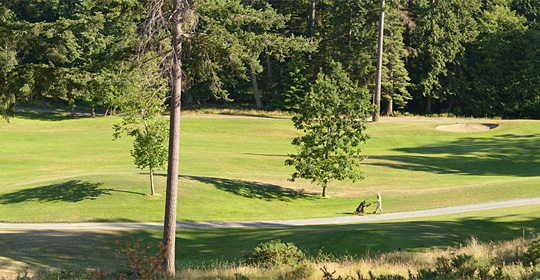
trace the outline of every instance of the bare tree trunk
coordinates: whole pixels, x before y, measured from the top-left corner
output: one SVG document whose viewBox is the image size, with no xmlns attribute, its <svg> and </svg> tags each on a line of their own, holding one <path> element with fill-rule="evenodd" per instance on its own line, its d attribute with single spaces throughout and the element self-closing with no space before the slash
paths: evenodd
<svg viewBox="0 0 540 280">
<path fill-rule="evenodd" d="M 275 87 L 273 79 L 272 68 L 271 60 L 269 55 L 268 52 L 267 47 L 265 50 L 266 61 L 268 70 L 268 75 L 270 86 L 270 100 L 274 100 L 275 98 Z"/>
<path fill-rule="evenodd" d="M 315 20 L 316 4 L 316 0 L 311 0 L 311 3 L 309 17 L 309 24 L 308 28 L 310 38 L 314 38 Z"/>
<path fill-rule="evenodd" d="M 188 89 L 184 91 L 184 99 L 183 101 L 184 105 L 191 105 L 195 103 L 192 95 L 190 90 Z"/>
<path fill-rule="evenodd" d="M 251 78 L 253 87 L 256 106 L 258 109 L 262 109 L 262 103 L 259 90 L 255 72 L 254 71 L 253 67 L 250 65 L 251 74 Z"/>
<path fill-rule="evenodd" d="M 393 92 L 392 94 L 391 92 L 390 97 L 388 101 L 388 104 L 386 112 L 387 117 L 388 116 L 393 116 Z"/>
<path fill-rule="evenodd" d="M 178 188 L 179 160 L 180 124 L 181 102 L 182 73 L 181 71 L 182 37 L 183 33 L 182 26 L 182 13 L 188 6 L 187 0 L 174 0 L 172 35 L 171 41 L 173 50 L 172 59 L 171 83 L 172 87 L 170 105 L 170 124 L 169 147 L 167 178 L 166 201 L 164 223 L 164 235 L 163 239 L 164 249 L 164 259 L 166 271 L 170 276 L 174 277 L 175 273 L 175 252 L 177 200 Z"/>
<path fill-rule="evenodd" d="M 322 197 L 326 197 L 327 195 L 327 186 L 325 185 L 323 186 Z"/>
<path fill-rule="evenodd" d="M 380 113 L 381 88 L 382 66 L 383 45 L 384 25 L 384 8 L 385 0 L 381 0 L 380 9 L 379 35 L 378 46 L 377 72 L 376 77 L 376 88 L 375 93 L 374 104 L 376 107 L 372 117 L 372 121 L 375 122 L 379 121 Z"/>
<path fill-rule="evenodd" d="M 427 96 L 426 105 L 426 113 L 431 113 L 432 111 L 432 98 L 431 96 Z"/>
<path fill-rule="evenodd" d="M 154 174 L 154 173 L 152 169 L 150 171 L 150 175 L 151 191 L 151 196 L 154 196 L 155 194 L 154 179 L 153 180 Z"/>
<path fill-rule="evenodd" d="M 255 72 L 252 64 L 250 64 L 250 67 L 251 79 L 254 92 L 254 96 L 256 104 L 257 109 L 262 109 L 262 103 L 259 90 Z M 251 24 L 249 24 L 248 27 L 248 32 L 251 32 L 252 30 Z"/>
<path fill-rule="evenodd" d="M 387 109 L 386 114 L 388 116 L 394 116 L 393 113 L 393 107 L 394 87 L 394 83 L 393 76 L 394 78 L 394 73 L 391 69 L 390 74 L 390 81 L 392 85 L 391 90 L 389 93 L 389 97 Z"/>
</svg>

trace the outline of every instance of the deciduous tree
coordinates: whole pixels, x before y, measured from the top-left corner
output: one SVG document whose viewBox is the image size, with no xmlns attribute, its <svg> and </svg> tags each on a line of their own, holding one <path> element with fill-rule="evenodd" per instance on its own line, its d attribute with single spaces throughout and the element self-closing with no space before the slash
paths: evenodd
<svg viewBox="0 0 540 280">
<path fill-rule="evenodd" d="M 365 132 L 365 122 L 374 109 L 370 104 L 370 95 L 368 91 L 360 87 L 349 79 L 339 63 L 333 63 L 329 74 L 320 73 L 315 83 L 305 98 L 297 115 L 293 117 L 294 127 L 306 134 L 293 139 L 292 144 L 298 147 L 298 154 L 290 154 L 290 159 L 286 160 L 286 164 L 294 166 L 296 170 L 291 177 L 293 181 L 298 178 L 308 179 L 322 187 L 322 196 L 326 198 L 328 185 L 331 181 L 349 179 L 355 181 L 363 178 L 363 173 L 360 168 L 360 163 L 366 158 L 361 155 L 362 145 L 368 138 Z"/>
</svg>

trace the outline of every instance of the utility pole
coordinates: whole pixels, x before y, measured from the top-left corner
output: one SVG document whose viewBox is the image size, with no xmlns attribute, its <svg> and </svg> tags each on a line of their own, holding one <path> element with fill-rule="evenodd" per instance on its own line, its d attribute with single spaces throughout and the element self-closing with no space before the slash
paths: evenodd
<svg viewBox="0 0 540 280">
<path fill-rule="evenodd" d="M 380 113 L 381 89 L 382 64 L 383 46 L 384 21 L 384 10 L 385 0 L 381 0 L 380 9 L 379 33 L 378 42 L 378 54 L 377 65 L 376 82 L 376 86 L 374 98 L 374 104 L 376 107 L 372 117 L 372 121 L 375 122 L 379 121 Z"/>
</svg>

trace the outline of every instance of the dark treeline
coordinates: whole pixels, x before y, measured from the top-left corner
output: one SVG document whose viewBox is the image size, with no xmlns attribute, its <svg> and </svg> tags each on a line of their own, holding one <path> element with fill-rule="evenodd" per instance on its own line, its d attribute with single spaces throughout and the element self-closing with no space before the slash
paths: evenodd
<svg viewBox="0 0 540 280">
<path fill-rule="evenodd" d="M 385 17 L 381 115 L 394 115 L 396 111 L 418 113 L 452 113 L 459 116 L 527 118 L 540 118 L 540 0 L 386 0 Z M 350 79 L 373 91 L 375 81 L 379 11 L 380 0 L 238 0 L 244 5 L 263 11 L 264 17 L 256 25 L 227 22 L 227 16 L 211 9 L 218 4 L 200 4 L 206 2 L 220 3 L 235 0 L 193 0 L 198 17 L 197 34 L 207 34 L 216 29 L 216 23 L 222 24 L 224 29 L 242 29 L 244 46 L 258 59 L 234 60 L 222 57 L 209 68 L 200 63 L 200 57 L 221 55 L 215 52 L 205 53 L 204 46 L 191 49 L 185 45 L 187 57 L 183 66 L 186 80 L 183 96 L 184 105 L 212 106 L 220 104 L 295 111 L 320 71 L 326 71 L 333 62 L 340 62 Z M 9 112 L 16 100 L 50 97 L 71 101 L 83 100 L 95 107 L 106 108 L 122 107 L 118 98 L 124 91 L 136 91 L 139 85 L 148 84 L 139 64 L 134 63 L 140 38 L 140 26 L 147 14 L 146 1 L 126 0 L 0 0 L 0 111 Z M 285 42 L 287 47 L 277 44 L 274 49 L 268 41 Z M 205 75 L 203 68 L 214 73 Z M 242 13 L 241 8 L 230 13 Z"/>
</svg>

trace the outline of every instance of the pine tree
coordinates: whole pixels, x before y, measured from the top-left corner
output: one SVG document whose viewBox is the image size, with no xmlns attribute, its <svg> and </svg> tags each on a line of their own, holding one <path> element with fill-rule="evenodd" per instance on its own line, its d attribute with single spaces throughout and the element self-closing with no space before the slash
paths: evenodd
<svg viewBox="0 0 540 280">
<path fill-rule="evenodd" d="M 444 1 L 422 0 L 410 0 L 408 8 L 412 22 L 408 40 L 412 53 L 409 59 L 408 67 L 413 89 L 419 97 L 424 97 L 426 112 L 431 113 L 433 100 L 437 99 L 443 101 L 454 95 L 458 92 L 457 77 L 461 70 L 459 63 L 464 54 L 466 44 L 473 41 L 477 35 L 475 15 L 480 9 L 481 0 L 448 0 Z"/>
</svg>

